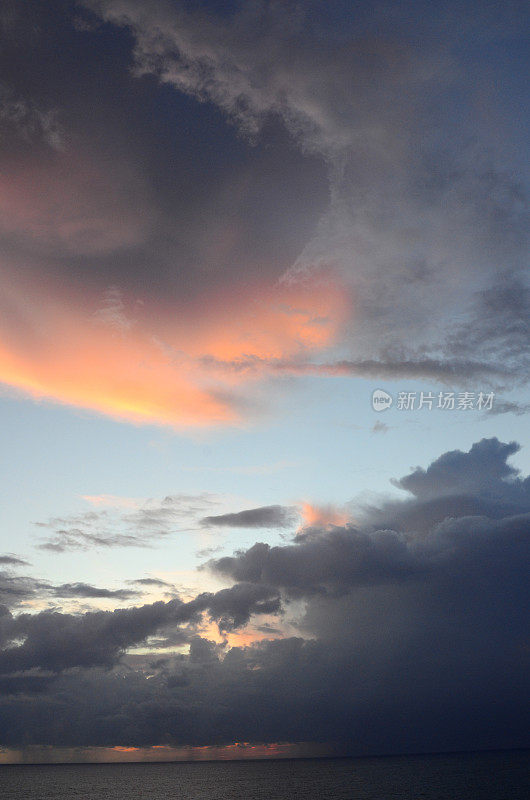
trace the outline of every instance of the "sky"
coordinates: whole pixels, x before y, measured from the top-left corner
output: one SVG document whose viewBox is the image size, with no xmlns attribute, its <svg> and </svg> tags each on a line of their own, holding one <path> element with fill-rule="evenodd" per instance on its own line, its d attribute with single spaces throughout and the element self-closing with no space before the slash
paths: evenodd
<svg viewBox="0 0 530 800">
<path fill-rule="evenodd" d="M 530 496 L 528 217 L 527 10 L 523 2 L 301 2 L 192 0 L 6 0 L 0 10 L 0 405 L 3 455 L 0 542 L 0 762 L 107 761 L 400 753 L 528 747 L 528 575 Z"/>
</svg>

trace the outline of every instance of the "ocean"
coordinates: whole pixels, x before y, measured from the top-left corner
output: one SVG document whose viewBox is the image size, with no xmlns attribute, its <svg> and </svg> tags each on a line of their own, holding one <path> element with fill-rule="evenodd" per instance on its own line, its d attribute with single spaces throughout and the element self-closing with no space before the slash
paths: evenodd
<svg viewBox="0 0 530 800">
<path fill-rule="evenodd" d="M 32 765 L 0 765 L 0 797 L 4 800 L 302 800 L 517 800 L 530 796 L 529 774 L 530 751 L 454 754 L 392 757 L 177 763 Z"/>
</svg>

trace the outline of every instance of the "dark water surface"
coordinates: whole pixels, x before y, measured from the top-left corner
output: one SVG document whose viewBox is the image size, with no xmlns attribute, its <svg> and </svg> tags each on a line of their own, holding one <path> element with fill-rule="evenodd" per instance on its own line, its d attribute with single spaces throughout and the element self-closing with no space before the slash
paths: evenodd
<svg viewBox="0 0 530 800">
<path fill-rule="evenodd" d="M 530 796 L 529 774 L 530 754 L 527 750 L 498 753 L 480 753 L 353 759 L 333 759 L 146 764 L 124 764 L 0 766 L 0 799 L 5 800 L 297 800 L 301 798 L 324 800 L 522 800 Z"/>
</svg>

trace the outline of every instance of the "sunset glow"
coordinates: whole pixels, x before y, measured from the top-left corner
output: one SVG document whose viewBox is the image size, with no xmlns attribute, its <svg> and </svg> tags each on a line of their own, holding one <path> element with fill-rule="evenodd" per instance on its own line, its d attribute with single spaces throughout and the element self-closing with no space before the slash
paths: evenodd
<svg viewBox="0 0 530 800">
<path fill-rule="evenodd" d="M 315 279 L 296 285 L 252 286 L 225 297 L 205 297 L 186 305 L 165 303 L 156 310 L 146 301 L 139 304 L 115 292 L 114 306 L 104 305 L 105 297 L 80 298 L 74 290 L 57 292 L 43 308 L 40 299 L 42 288 L 30 280 L 21 285 L 11 274 L 2 280 L 10 311 L 2 323 L 0 345 L 0 381 L 37 399 L 48 399 L 137 423 L 144 422 L 177 427 L 236 423 L 244 418 L 238 398 L 238 387 L 265 375 L 270 361 L 309 355 L 333 344 L 346 310 L 345 292 L 330 279 Z M 250 375 L 239 364 L 249 360 L 253 368 Z"/>
</svg>

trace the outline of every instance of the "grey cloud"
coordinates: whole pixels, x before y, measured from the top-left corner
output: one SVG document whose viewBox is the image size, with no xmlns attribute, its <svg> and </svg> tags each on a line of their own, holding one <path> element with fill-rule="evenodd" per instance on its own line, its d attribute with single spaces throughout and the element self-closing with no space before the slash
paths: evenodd
<svg viewBox="0 0 530 800">
<path fill-rule="evenodd" d="M 251 583 L 238 582 L 235 586 L 216 592 L 211 598 L 208 605 L 210 616 L 217 621 L 220 629 L 226 631 L 240 627 L 249 621 L 252 614 L 278 614 L 282 609 L 280 596 L 276 589 L 268 586 L 258 585 Z"/>
<path fill-rule="evenodd" d="M 419 499 L 423 499 L 450 494 L 470 494 L 493 493 L 498 489 L 502 495 L 519 491 L 526 496 L 526 502 L 530 499 L 530 483 L 517 478 L 517 469 L 507 463 L 507 459 L 521 449 L 516 442 L 506 443 L 499 442 L 495 437 L 475 443 L 467 453 L 457 450 L 445 453 L 437 459 L 425 470 L 419 467 L 402 479 L 393 481 L 394 485 L 411 493 Z"/>
<path fill-rule="evenodd" d="M 9 555 L 2 555 L 0 558 L 0 566 L 27 566 L 28 562 L 22 559 L 15 556 Z"/>
<path fill-rule="evenodd" d="M 379 420 L 376 420 L 376 421 L 372 427 L 371 430 L 372 433 L 386 433 L 391 428 L 387 424 Z"/>
<path fill-rule="evenodd" d="M 249 549 L 233 557 L 225 557 L 210 563 L 211 570 L 235 580 L 262 582 L 280 587 L 293 596 L 309 596 L 317 592 L 337 592 L 348 591 L 352 586 L 389 581 L 406 580 L 427 568 L 409 549 L 404 538 L 392 531 L 379 531 L 374 534 L 363 533 L 351 527 L 322 533 L 306 533 L 293 545 L 271 547 L 259 542 Z"/>
<path fill-rule="evenodd" d="M 173 585 L 161 579 L 153 578 L 142 578 L 129 581 L 127 583 L 146 586 L 167 587 L 174 588 Z"/>
<path fill-rule="evenodd" d="M 295 508 L 272 505 L 249 509 L 238 512 L 206 517 L 201 520 L 201 524 L 205 526 L 222 527 L 265 528 L 283 528 L 293 526 L 299 517 Z"/>
<path fill-rule="evenodd" d="M 0 672 L 7 673 L 36 668 L 54 671 L 59 671 L 77 666 L 111 665 L 122 650 L 142 641 L 174 612 L 177 619 L 182 605 L 179 601 L 171 601 L 172 605 L 168 607 L 163 602 L 132 609 L 122 609 L 112 612 L 92 612 L 79 616 L 47 611 L 35 615 L 21 614 L 5 622 L 2 630 L 4 646 L 0 656 Z M 9 642 L 22 639 L 24 643 L 6 648 Z"/>
<path fill-rule="evenodd" d="M 388 379 L 402 378 L 433 379 L 441 383 L 459 383 L 484 378 L 491 382 L 496 383 L 505 381 L 512 373 L 505 367 L 496 363 L 487 362 L 463 361 L 440 358 L 407 359 L 393 358 L 391 356 L 386 359 L 353 361 L 342 361 L 330 364 L 317 365 L 313 367 L 314 371 L 331 374 L 340 374 L 364 377 L 380 377 Z"/>
<path fill-rule="evenodd" d="M 86 550 L 101 547 L 145 547 L 150 545 L 136 535 L 108 533 L 93 533 L 77 528 L 64 529 L 59 527 L 52 536 L 35 546 L 39 549 L 60 553 L 75 550 Z"/>
<path fill-rule="evenodd" d="M 446 348 L 453 358 L 459 359 L 482 353 L 491 365 L 502 364 L 504 373 L 511 373 L 513 380 L 504 382 L 505 388 L 513 389 L 513 381 L 525 383 L 530 373 L 530 359 L 528 353 L 528 343 L 530 335 L 530 289 L 525 278 L 524 268 L 502 276 L 489 288 L 476 292 L 470 311 L 470 318 L 456 327 L 447 337 Z M 527 244 L 521 244 L 523 252 L 527 250 Z M 493 409 L 499 413 L 498 408 Z"/>
<path fill-rule="evenodd" d="M 316 361 L 271 359 L 265 359 L 250 357 L 227 362 L 209 358 L 201 360 L 208 364 L 221 366 L 237 373 L 250 373 L 267 370 L 272 374 L 338 376 L 348 376 L 366 378 L 381 378 L 390 380 L 398 378 L 411 379 L 428 379 L 447 385 L 469 385 L 470 381 L 483 380 L 487 385 L 504 386 L 515 377 L 512 367 L 504 365 L 500 362 L 468 360 L 453 358 L 418 358 L 412 351 L 409 358 L 404 359 L 402 348 L 397 355 L 387 348 L 378 358 L 321 362 Z"/>
<path fill-rule="evenodd" d="M 6 570 L 0 570 L 0 604 L 10 607 L 34 598 L 40 595 L 47 590 L 48 584 L 28 576 L 15 575 Z"/>
<path fill-rule="evenodd" d="M 138 596 L 137 592 L 122 589 L 116 590 L 111 590 L 97 587 L 81 582 L 76 583 L 69 583 L 53 587 L 53 595 L 57 597 L 64 598 L 73 597 L 95 599 L 101 598 L 106 599 L 126 600 Z"/>
<path fill-rule="evenodd" d="M 492 410 L 487 413 L 500 415 L 502 414 L 511 413 L 517 416 L 522 416 L 528 414 L 530 411 L 530 404 L 526 403 L 521 403 L 514 401 L 501 401 L 503 400 L 495 402 Z"/>
<path fill-rule="evenodd" d="M 223 549 L 221 545 L 216 546 L 208 547 L 197 551 L 195 555 L 198 558 L 207 558 L 222 550 Z"/>
<path fill-rule="evenodd" d="M 54 585 L 47 581 L 39 580 L 30 576 L 14 575 L 10 572 L 0 570 L 0 602 L 11 608 L 20 606 L 30 601 L 42 603 L 54 598 L 104 599 L 127 600 L 137 596 L 138 592 L 125 589 L 112 590 L 98 587 L 83 582 Z"/>
<path fill-rule="evenodd" d="M 35 614 L 22 613 L 14 616 L 6 609 L 0 620 L 0 674 L 29 670 L 38 668 L 58 672 L 75 667 L 112 666 L 127 649 L 143 642 L 168 626 L 177 629 L 182 625 L 199 622 L 204 611 L 216 622 L 222 632 L 243 626 L 253 614 L 280 613 L 281 605 L 278 591 L 262 585 L 238 584 L 214 593 L 203 593 L 186 603 L 177 598 L 165 602 L 161 601 L 141 606 L 111 611 L 94 611 L 79 615 L 62 613 L 58 611 L 45 611 Z"/>
<path fill-rule="evenodd" d="M 365 39 L 358 39 L 355 44 L 312 36 L 310 25 L 310 4 L 293 10 L 269 2 L 238 10 L 227 19 L 215 19 L 161 2 L 146 7 L 135 0 L 122 3 L 111 0 L 86 2 L 111 22 L 130 27 L 137 39 L 136 56 L 138 74 L 153 73 L 161 80 L 201 99 L 210 99 L 228 113 L 247 134 L 256 134 L 269 114 L 276 113 L 304 146 L 336 158 L 361 135 L 366 133 L 366 118 L 381 112 L 380 102 L 386 98 L 387 85 L 374 86 L 373 73 L 384 79 L 388 70 L 393 68 L 399 76 L 397 86 L 404 93 L 406 77 L 415 76 L 416 85 L 448 80 L 448 59 L 435 51 L 423 63 L 410 51 L 399 50 L 398 43 L 388 46 L 382 41 L 370 47 Z M 367 102 L 369 92 L 378 94 L 372 115 Z M 365 118 L 355 123 L 355 112 L 363 111 Z M 294 50 L 297 56 L 289 62 L 287 55 Z M 391 118 L 396 109 L 389 107 L 387 121 Z M 339 96 L 343 104 L 342 115 L 337 105 Z M 284 71 L 274 69 L 275 64 L 287 67 Z M 344 84 L 350 80 L 349 92 Z"/>
<path fill-rule="evenodd" d="M 83 208 L 57 208 L 53 201 L 43 209 L 39 226 L 20 225 L 9 247 L 28 270 L 27 251 L 32 253 L 32 265 L 36 272 L 92 286 L 103 299 L 103 320 L 123 330 L 134 318 L 134 298 L 156 298 L 159 307 L 184 308 L 191 297 L 220 285 L 240 285 L 241 270 L 263 278 L 265 266 L 273 282 L 296 255 L 318 217 L 327 194 L 324 167 L 293 149 L 287 135 L 276 124 L 269 132 L 270 148 L 252 149 L 225 126 L 216 110 L 154 86 L 145 94 L 143 82 L 126 73 L 132 60 L 130 35 L 116 30 L 105 40 L 110 27 L 68 0 L 51 4 L 32 0 L 24 14 L 17 14 L 16 30 L 1 31 L 5 79 L 22 96 L 47 98 L 60 108 L 67 132 L 64 152 L 59 159 L 49 159 L 46 152 L 26 153 L 39 170 L 42 166 L 51 194 L 70 190 Z M 63 67 L 64 53 L 75 51 L 79 56 L 66 76 Z M 92 77 L 100 67 L 105 60 L 105 80 L 98 87 Z M 80 153 L 91 177 L 76 163 Z M 146 102 L 152 105 L 149 120 L 145 119 Z M 123 101 L 125 84 L 127 101 L 116 103 L 117 92 Z M 167 110 L 174 106 L 177 115 L 168 117 Z M 29 50 L 35 55 L 31 62 L 26 58 Z M 94 249 L 99 269 L 94 269 Z"/>
<path fill-rule="evenodd" d="M 526 513 L 530 508 L 530 480 L 519 476 L 519 472 L 506 461 L 520 448 L 516 443 L 501 443 L 495 437 L 475 443 L 467 453 L 458 450 L 449 452 L 437 459 L 425 470 L 419 467 L 403 478 L 391 482 L 414 496 L 398 501 L 389 501 L 376 505 L 368 505 L 358 510 L 358 518 L 371 529 L 390 527 L 398 531 L 425 533 L 449 516 L 458 517 L 485 517 L 497 519 Z"/>
</svg>

